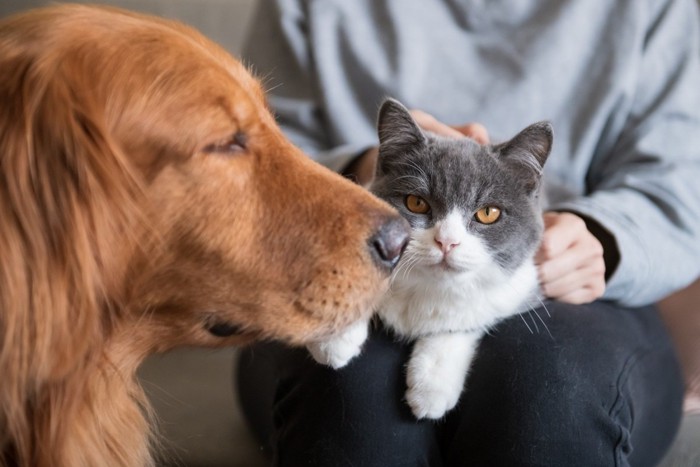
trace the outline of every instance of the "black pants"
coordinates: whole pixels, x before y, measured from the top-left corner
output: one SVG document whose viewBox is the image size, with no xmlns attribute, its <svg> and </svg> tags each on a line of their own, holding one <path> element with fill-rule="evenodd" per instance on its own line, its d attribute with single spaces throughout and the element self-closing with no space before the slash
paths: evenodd
<svg viewBox="0 0 700 467">
<path fill-rule="evenodd" d="M 400 342 L 382 329 L 373 331 L 360 356 L 338 372 L 315 363 L 303 349 L 292 350 L 277 344 L 262 344 L 243 350 L 238 366 L 237 382 L 243 409 L 255 433 L 272 454 L 275 466 L 379 467 L 406 466 L 652 466 L 659 461 L 671 443 L 680 421 L 683 387 L 679 368 L 668 336 L 654 308 L 627 309 L 600 302 L 580 307 L 549 301 L 546 310 L 537 309 L 542 321 L 532 313 L 507 319 L 482 340 L 458 406 L 441 421 L 416 421 L 402 397 L 406 388 L 404 366 L 410 354 L 410 344 Z"/>
</svg>

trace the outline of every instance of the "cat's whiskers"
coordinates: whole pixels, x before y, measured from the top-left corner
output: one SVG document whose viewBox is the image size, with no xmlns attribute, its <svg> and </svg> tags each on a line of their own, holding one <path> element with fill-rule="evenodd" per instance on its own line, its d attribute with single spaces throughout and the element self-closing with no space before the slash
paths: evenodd
<svg viewBox="0 0 700 467">
<path fill-rule="evenodd" d="M 540 297 L 539 294 L 535 294 L 535 297 L 547 314 L 548 317 L 551 318 L 551 315 L 545 304 Z"/>
<path fill-rule="evenodd" d="M 416 257 L 415 261 L 412 262 L 409 267 L 406 271 L 405 273 L 405 277 L 408 277 L 416 266 L 420 263 L 420 259 Z"/>
<path fill-rule="evenodd" d="M 525 303 L 529 309 L 527 312 L 530 315 L 537 330 L 539 333 L 539 330 L 532 316 L 533 313 L 539 320 L 543 325 L 545 329 L 552 339 L 554 338 L 546 323 L 542 318 L 537 312 L 537 308 L 533 306 L 530 300 Z M 548 317 L 551 318 L 551 315 L 545 304 L 537 293 L 532 296 L 541 306 L 546 312 Z M 512 284 L 508 285 L 513 289 Z"/>
<path fill-rule="evenodd" d="M 539 334 L 540 332 L 539 327 L 536 322 L 534 317 L 532 315 L 532 307 L 529 308 L 531 309 L 527 311 L 527 313 L 531 320 L 533 324 L 535 331 Z"/>
<path fill-rule="evenodd" d="M 553 340 L 553 336 L 541 316 L 537 313 L 536 308 L 531 305 L 528 300 L 527 304 L 530 308 L 530 312 L 534 313 L 537 317 L 542 323 L 550 336 Z M 534 294 L 534 297 L 545 311 L 550 319 L 551 315 L 545 304 L 542 300 L 538 294 Z"/>
<path fill-rule="evenodd" d="M 392 284 L 397 278 L 400 273 L 404 275 L 403 279 L 405 279 L 407 273 L 410 269 L 412 263 L 416 261 L 415 256 L 409 251 L 405 251 L 399 263 L 393 272 L 390 279 L 390 284 Z"/>
<path fill-rule="evenodd" d="M 421 186 L 425 185 L 425 181 L 418 176 L 416 175 L 406 174 L 408 175 L 403 175 L 395 178 L 396 181 L 401 181 L 406 180 L 417 181 L 419 186 Z"/>
<path fill-rule="evenodd" d="M 528 309 L 527 311 L 524 311 L 520 314 L 523 315 L 527 313 L 531 320 L 536 332 L 539 334 L 540 333 L 539 326 L 532 315 L 533 311 L 535 314 L 540 320 L 544 326 L 547 330 L 549 332 L 546 325 L 539 315 L 536 313 L 535 309 L 531 304 L 529 300 L 524 303 L 527 305 Z"/>
<path fill-rule="evenodd" d="M 422 257 L 418 254 L 413 253 L 407 258 L 405 262 L 402 261 L 404 267 L 403 270 L 403 280 L 407 279 L 408 276 L 412 269 L 420 262 L 421 258 Z M 392 283 L 396 275 L 395 273 L 392 277 Z M 402 264 L 398 265 L 401 266 Z"/>
<path fill-rule="evenodd" d="M 527 328 L 531 333 L 531 334 L 535 334 L 534 333 L 528 324 L 523 315 L 523 313 L 519 313 L 519 315 L 523 322 Z"/>
<path fill-rule="evenodd" d="M 536 308 L 532 307 L 528 302 L 528 306 L 531 308 L 530 313 L 534 313 L 543 325 L 545 328 L 550 337 L 553 339 L 553 336 L 545 322 L 542 318 L 537 312 Z"/>
<path fill-rule="evenodd" d="M 397 279 L 399 275 L 402 271 L 404 275 L 403 279 L 407 278 L 406 277 L 406 273 L 410 259 L 405 259 L 407 260 L 402 260 L 393 272 L 390 278 L 390 288 L 394 283 Z"/>
<path fill-rule="evenodd" d="M 519 314 L 522 320 L 525 324 L 529 331 L 534 335 L 534 332 L 523 316 L 526 312 L 532 320 L 535 329 L 539 334 L 539 327 L 537 323 L 532 315 L 534 313 L 535 315 L 543 325 L 548 334 L 553 338 L 551 332 L 542 317 L 537 313 L 536 308 L 532 304 L 530 300 L 527 300 L 525 304 L 526 304 L 529 309 Z M 547 313 L 550 318 L 551 316 L 545 305 L 537 294 L 533 294 L 534 298 L 540 303 Z M 510 283 L 506 282 L 504 283 L 516 293 L 519 291 Z"/>
</svg>

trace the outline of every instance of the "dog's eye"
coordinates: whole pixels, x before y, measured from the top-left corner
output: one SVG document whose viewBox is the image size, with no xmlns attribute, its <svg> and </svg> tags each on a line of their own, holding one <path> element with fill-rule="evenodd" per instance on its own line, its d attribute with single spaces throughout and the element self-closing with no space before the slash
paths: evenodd
<svg viewBox="0 0 700 467">
<path fill-rule="evenodd" d="M 244 151 L 246 148 L 247 139 L 245 134 L 241 133 L 236 133 L 226 141 L 213 143 L 204 147 L 203 152 L 213 154 L 220 154 L 229 155 L 238 153 Z"/>
<path fill-rule="evenodd" d="M 241 329 L 237 326 L 231 323 L 225 322 L 213 322 L 206 325 L 206 330 L 213 335 L 219 337 L 229 337 L 240 333 Z"/>
</svg>

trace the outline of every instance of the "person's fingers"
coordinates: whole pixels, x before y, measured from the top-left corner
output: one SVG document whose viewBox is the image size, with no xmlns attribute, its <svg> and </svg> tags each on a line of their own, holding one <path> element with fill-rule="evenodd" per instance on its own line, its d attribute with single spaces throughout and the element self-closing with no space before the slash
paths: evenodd
<svg viewBox="0 0 700 467">
<path fill-rule="evenodd" d="M 594 242 L 583 241 L 585 242 L 574 243 L 570 248 L 553 258 L 543 262 L 538 265 L 539 282 L 545 283 L 552 282 L 578 269 L 592 265 L 603 269 L 599 272 L 604 276 L 605 266 L 602 254 L 602 248 Z"/>
<path fill-rule="evenodd" d="M 576 215 L 567 213 L 545 213 L 543 216 L 545 228 L 540 246 L 535 256 L 535 261 L 539 263 L 543 263 L 548 260 L 556 257 L 569 248 L 574 242 L 578 240 L 581 231 L 587 232 L 584 221 Z"/>
<path fill-rule="evenodd" d="M 478 143 L 483 145 L 489 144 L 490 138 L 487 130 L 485 126 L 481 124 L 477 123 L 471 123 L 460 126 L 454 128 L 463 135 L 473 139 Z"/>
<path fill-rule="evenodd" d="M 439 135 L 457 138 L 461 138 L 465 136 L 455 129 L 439 121 L 434 117 L 426 112 L 416 109 L 409 111 L 418 125 L 425 130 L 432 132 Z"/>
<path fill-rule="evenodd" d="M 557 298 L 557 300 L 562 302 L 574 304 L 583 304 L 590 303 L 602 296 L 603 292 L 600 292 L 599 289 L 589 288 L 580 288 L 567 294 Z"/>
<path fill-rule="evenodd" d="M 604 276 L 605 267 L 603 262 L 595 261 L 586 266 L 572 271 L 552 281 L 541 283 L 541 291 L 547 297 L 565 301 L 575 296 L 578 300 L 584 299 L 588 301 L 594 300 L 603 295 L 606 286 Z"/>
<path fill-rule="evenodd" d="M 490 140 L 487 129 L 481 124 L 477 123 L 470 123 L 460 126 L 452 127 L 441 122 L 427 112 L 417 109 L 410 110 L 410 112 L 417 124 L 423 129 L 439 135 L 457 138 L 468 137 L 483 145 L 489 143 Z"/>
</svg>

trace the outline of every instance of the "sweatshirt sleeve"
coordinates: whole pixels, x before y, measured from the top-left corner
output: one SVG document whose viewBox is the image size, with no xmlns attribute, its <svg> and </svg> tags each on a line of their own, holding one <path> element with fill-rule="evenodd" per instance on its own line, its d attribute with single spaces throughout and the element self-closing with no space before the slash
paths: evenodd
<svg viewBox="0 0 700 467">
<path fill-rule="evenodd" d="M 700 274 L 700 60 L 697 5 L 691 0 L 667 0 L 659 11 L 649 18 L 650 26 L 644 41 L 637 84 L 627 116 L 612 150 L 595 156 L 587 178 L 590 195 L 556 205 L 551 209 L 577 212 L 593 219 L 613 236 L 619 250 L 620 260 L 608 283 L 605 298 L 632 306 L 648 304 L 689 283 Z"/>
<path fill-rule="evenodd" d="M 261 78 L 269 90 L 268 100 L 280 126 L 290 140 L 315 160 L 335 171 L 340 172 L 356 157 L 367 149 L 367 144 L 353 144 L 334 146 L 329 140 L 326 125 L 314 75 L 315 66 L 313 54 L 309 46 L 308 2 L 300 0 L 258 0 L 253 26 L 246 39 L 242 57 L 245 62 L 252 64 L 252 72 Z"/>
</svg>

